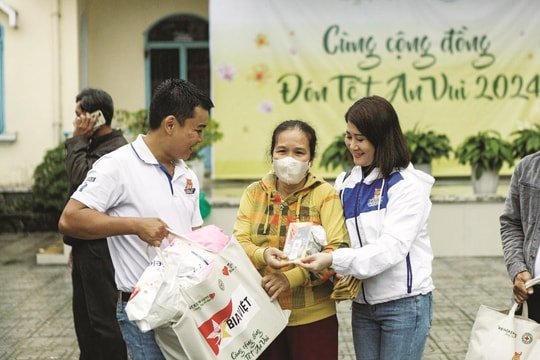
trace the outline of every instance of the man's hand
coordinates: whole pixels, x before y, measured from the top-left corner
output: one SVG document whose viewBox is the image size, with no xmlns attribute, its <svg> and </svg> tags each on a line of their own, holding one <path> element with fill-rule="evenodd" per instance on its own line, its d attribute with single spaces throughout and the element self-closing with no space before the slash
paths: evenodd
<svg viewBox="0 0 540 360">
<path fill-rule="evenodd" d="M 286 276 L 282 273 L 272 273 L 274 274 L 267 275 L 263 277 L 261 282 L 262 286 L 266 292 L 270 297 L 270 301 L 275 301 L 281 293 L 290 289 L 290 285 Z"/>
<path fill-rule="evenodd" d="M 86 112 L 81 114 L 82 115 L 77 116 L 74 122 L 74 129 L 73 136 L 83 136 L 89 139 L 93 135 L 94 131 L 94 126 L 97 119 L 91 119 L 90 113 Z"/>
<path fill-rule="evenodd" d="M 137 236 L 150 245 L 156 247 L 160 247 L 162 240 L 167 237 L 169 233 L 167 229 L 168 227 L 165 222 L 158 218 L 141 218 L 138 222 Z"/>
<path fill-rule="evenodd" d="M 515 277 L 514 282 L 513 290 L 514 298 L 515 302 L 521 304 L 528 299 L 529 295 L 533 294 L 534 291 L 532 287 L 528 288 L 525 287 L 525 283 L 532 278 L 531 274 L 527 271 L 525 271 L 520 273 Z"/>
</svg>

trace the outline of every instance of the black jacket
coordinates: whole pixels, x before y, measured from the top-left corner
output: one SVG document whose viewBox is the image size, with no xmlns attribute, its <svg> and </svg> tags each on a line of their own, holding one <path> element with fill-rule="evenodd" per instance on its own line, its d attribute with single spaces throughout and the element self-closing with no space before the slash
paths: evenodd
<svg viewBox="0 0 540 360">
<path fill-rule="evenodd" d="M 102 156 L 128 143 L 120 130 L 114 129 L 111 133 L 94 138 L 89 139 L 83 136 L 78 136 L 68 139 L 65 144 L 66 150 L 66 163 L 69 185 L 66 202 L 85 179 L 87 174 L 94 162 Z M 62 237 L 66 244 L 73 246 L 76 242 L 80 240 L 66 236 Z"/>
</svg>

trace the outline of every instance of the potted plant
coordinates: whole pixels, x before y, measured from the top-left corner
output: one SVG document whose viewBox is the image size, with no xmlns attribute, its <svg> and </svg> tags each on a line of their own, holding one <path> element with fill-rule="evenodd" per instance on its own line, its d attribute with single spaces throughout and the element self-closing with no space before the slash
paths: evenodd
<svg viewBox="0 0 540 360">
<path fill-rule="evenodd" d="M 351 155 L 345 143 L 343 134 L 335 137 L 331 143 L 325 148 L 321 156 L 320 165 L 327 170 L 334 170 L 339 168 L 341 170 L 346 170 L 354 165 Z"/>
<path fill-rule="evenodd" d="M 532 126 L 520 129 L 513 132 L 510 134 L 514 137 L 512 144 L 512 152 L 515 159 L 520 159 L 527 155 L 540 151 L 540 124 L 533 124 Z"/>
<path fill-rule="evenodd" d="M 500 170 L 505 163 L 512 167 L 514 161 L 514 157 L 512 151 L 512 144 L 502 139 L 500 133 L 494 130 L 486 130 L 467 137 L 458 146 L 454 152 L 455 157 L 460 164 L 467 164 L 471 165 L 474 194 L 495 193 L 498 185 L 498 175 Z"/>
<path fill-rule="evenodd" d="M 444 157 L 448 158 L 452 150 L 448 136 L 444 134 L 437 133 L 431 130 L 425 131 L 420 130 L 416 124 L 413 129 L 405 132 L 404 135 L 406 139 L 411 156 L 411 161 L 414 165 L 416 167 L 428 173 L 431 173 L 431 166 L 432 160 Z"/>
</svg>

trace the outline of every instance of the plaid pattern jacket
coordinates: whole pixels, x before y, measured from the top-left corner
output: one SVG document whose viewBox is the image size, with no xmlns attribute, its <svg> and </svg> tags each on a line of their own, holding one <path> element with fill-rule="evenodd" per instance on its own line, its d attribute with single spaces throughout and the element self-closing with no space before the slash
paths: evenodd
<svg viewBox="0 0 540 360">
<path fill-rule="evenodd" d="M 276 189 L 276 176 L 271 171 L 260 180 L 249 185 L 242 196 L 236 221 L 234 227 L 233 234 L 242 246 L 262 276 L 278 271 L 283 272 L 290 284 L 291 289 L 278 297 L 282 308 L 292 310 L 288 325 L 296 325 L 308 323 L 323 319 L 335 313 L 335 302 L 329 298 L 334 286 L 330 280 L 334 270 L 327 269 L 318 274 L 314 274 L 294 265 L 275 270 L 267 266 L 263 257 L 264 250 L 269 247 L 283 249 L 288 227 L 291 222 L 311 222 L 315 225 L 320 225 L 325 229 L 328 245 L 321 250 L 327 253 L 338 248 L 349 247 L 349 237 L 345 224 L 342 207 L 338 194 L 331 184 L 310 174 L 303 188 L 285 198 L 281 198 Z"/>
</svg>

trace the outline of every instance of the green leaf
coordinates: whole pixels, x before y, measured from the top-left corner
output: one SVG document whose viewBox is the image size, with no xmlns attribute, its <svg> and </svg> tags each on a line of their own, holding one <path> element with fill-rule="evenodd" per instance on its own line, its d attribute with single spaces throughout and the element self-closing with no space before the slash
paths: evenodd
<svg viewBox="0 0 540 360">
<path fill-rule="evenodd" d="M 334 140 L 326 147 L 321 156 L 320 165 L 328 170 L 334 170 L 340 168 L 343 170 L 347 169 L 353 165 L 352 157 L 344 141 L 344 135 L 339 135 L 334 138 Z"/>
<path fill-rule="evenodd" d="M 535 124 L 530 127 L 515 131 L 510 134 L 513 136 L 512 151 L 513 157 L 518 159 L 522 158 L 527 155 L 540 151 L 540 124 Z"/>
<path fill-rule="evenodd" d="M 65 204 L 68 188 L 68 180 L 65 159 L 65 145 L 63 141 L 56 147 L 47 151 L 41 163 L 35 168 L 33 176 L 34 182 L 32 188 L 33 206 L 36 211 L 50 212 L 60 214 Z"/>
<path fill-rule="evenodd" d="M 430 164 L 432 160 L 444 157 L 448 158 L 452 151 L 448 135 L 436 133 L 431 130 L 420 130 L 418 124 L 416 124 L 413 129 L 404 132 L 405 139 L 406 139 L 411 156 L 411 162 L 414 164 Z"/>
</svg>

